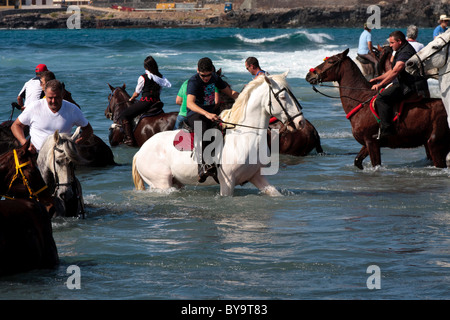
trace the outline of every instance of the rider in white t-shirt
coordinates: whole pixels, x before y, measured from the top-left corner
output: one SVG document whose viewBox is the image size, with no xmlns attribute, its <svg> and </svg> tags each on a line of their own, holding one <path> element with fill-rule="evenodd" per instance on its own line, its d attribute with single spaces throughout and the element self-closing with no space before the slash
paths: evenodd
<svg viewBox="0 0 450 320">
<path fill-rule="evenodd" d="M 62 99 L 62 94 L 63 90 L 62 85 L 58 80 L 51 80 L 46 84 L 45 97 L 28 106 L 24 111 L 16 120 L 11 127 L 12 132 L 22 145 L 27 141 L 24 132 L 24 126 L 30 126 L 31 146 L 31 150 L 35 149 L 38 152 L 48 136 L 53 134 L 57 129 L 61 133 L 71 133 L 73 126 L 82 126 L 82 131 L 81 136 L 75 143 L 88 139 L 93 133 L 93 129 L 79 108 L 75 105 Z"/>
<path fill-rule="evenodd" d="M 22 110 L 29 105 L 34 102 L 40 99 L 42 91 L 41 85 L 40 78 L 41 73 L 48 70 L 45 64 L 40 64 L 35 68 L 36 76 L 25 83 L 18 96 L 17 101 Z"/>
</svg>

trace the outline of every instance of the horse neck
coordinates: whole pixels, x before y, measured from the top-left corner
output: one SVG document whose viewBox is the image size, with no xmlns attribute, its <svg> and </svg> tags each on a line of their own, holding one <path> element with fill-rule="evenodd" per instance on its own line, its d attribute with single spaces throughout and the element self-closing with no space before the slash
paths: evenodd
<svg viewBox="0 0 450 320">
<path fill-rule="evenodd" d="M 360 103 L 367 100 L 371 95 L 372 97 L 374 93 L 370 90 L 371 85 L 366 79 L 361 72 L 357 65 L 349 58 L 346 58 L 341 64 L 339 74 L 339 79 L 337 79 L 339 86 L 340 95 L 342 104 L 345 112 L 348 113 L 356 106 Z"/>
<path fill-rule="evenodd" d="M 111 102 L 115 102 L 113 108 L 113 118 L 115 122 L 118 119 L 122 112 L 128 108 L 130 104 L 129 99 L 130 97 L 127 92 L 123 90 L 119 90 L 120 96 L 121 97 L 114 97 L 115 101 Z"/>
<path fill-rule="evenodd" d="M 268 92 L 267 85 L 264 81 L 264 83 L 253 91 L 250 96 L 244 109 L 244 115 L 239 123 L 243 125 L 258 128 L 263 128 L 267 129 L 270 117 L 265 108 L 268 104 Z"/>
</svg>

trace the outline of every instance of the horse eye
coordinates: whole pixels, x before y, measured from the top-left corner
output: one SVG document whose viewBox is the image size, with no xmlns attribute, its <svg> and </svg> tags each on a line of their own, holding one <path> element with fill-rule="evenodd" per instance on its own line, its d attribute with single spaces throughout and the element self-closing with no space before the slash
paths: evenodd
<svg viewBox="0 0 450 320">
<path fill-rule="evenodd" d="M 440 46 L 432 46 L 432 49 L 437 50 L 438 50 L 442 47 Z"/>
</svg>

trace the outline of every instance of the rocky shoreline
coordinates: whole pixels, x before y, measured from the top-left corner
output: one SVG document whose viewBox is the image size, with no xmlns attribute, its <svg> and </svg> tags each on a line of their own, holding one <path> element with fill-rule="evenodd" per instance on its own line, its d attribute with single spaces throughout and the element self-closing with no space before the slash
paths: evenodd
<svg viewBox="0 0 450 320">
<path fill-rule="evenodd" d="M 123 12 L 107 8 L 81 7 L 80 28 L 167 28 L 190 27 L 222 27 L 245 28 L 298 28 L 361 27 L 372 14 L 367 13 L 367 5 L 363 5 L 348 7 L 332 5 L 334 6 L 320 6 L 289 9 L 253 10 L 249 11 L 237 10 L 226 13 L 217 9 L 197 11 L 175 12 Z M 383 2 L 379 4 L 381 15 L 381 27 L 392 28 L 398 27 L 403 28 L 413 23 L 420 27 L 433 27 L 437 25 L 437 17 L 444 12 L 450 14 L 450 5 L 443 3 L 438 6 L 434 2 L 414 1 L 404 1 L 408 4 L 393 4 Z M 0 11 L 0 29 L 30 29 L 68 28 L 67 22 L 72 13 L 67 13 L 65 8 L 60 9 L 18 10 Z"/>
</svg>

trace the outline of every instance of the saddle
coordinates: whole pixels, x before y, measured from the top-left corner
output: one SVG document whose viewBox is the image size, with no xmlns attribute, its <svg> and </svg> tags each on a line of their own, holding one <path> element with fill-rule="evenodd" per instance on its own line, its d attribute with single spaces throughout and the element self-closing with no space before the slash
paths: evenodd
<svg viewBox="0 0 450 320">
<path fill-rule="evenodd" d="M 177 133 L 173 141 L 173 145 L 177 150 L 182 151 L 189 151 L 193 152 L 195 148 L 194 145 L 195 134 L 192 128 L 184 121 L 183 121 L 182 125 L 182 129 Z M 217 177 L 217 169 L 219 165 L 214 163 L 210 165 L 206 164 L 199 164 L 199 182 L 204 182 L 208 176 L 211 176 L 219 185 L 219 181 Z M 223 136 L 225 132 L 221 131 Z"/>
<path fill-rule="evenodd" d="M 135 129 L 141 120 L 147 117 L 151 117 L 156 116 L 162 113 L 164 113 L 164 110 L 162 109 L 164 105 L 164 103 L 160 101 L 158 101 L 154 105 L 153 104 L 149 110 L 141 114 L 136 116 L 133 120 L 133 130 Z"/>
<path fill-rule="evenodd" d="M 415 93 L 406 99 L 400 102 L 395 104 L 393 108 L 393 112 L 394 116 L 392 120 L 394 124 L 399 120 L 403 110 L 403 108 L 405 104 L 414 103 L 421 101 L 424 97 L 416 93 Z M 371 100 L 369 106 L 374 116 L 378 123 L 380 123 L 380 118 L 376 110 L 376 99 L 378 95 L 375 95 Z M 383 89 L 379 92 L 381 92 L 385 89 Z"/>
<path fill-rule="evenodd" d="M 357 55 L 356 58 L 361 64 L 369 64 L 373 65 L 375 64 L 371 61 L 359 55 Z"/>
</svg>

